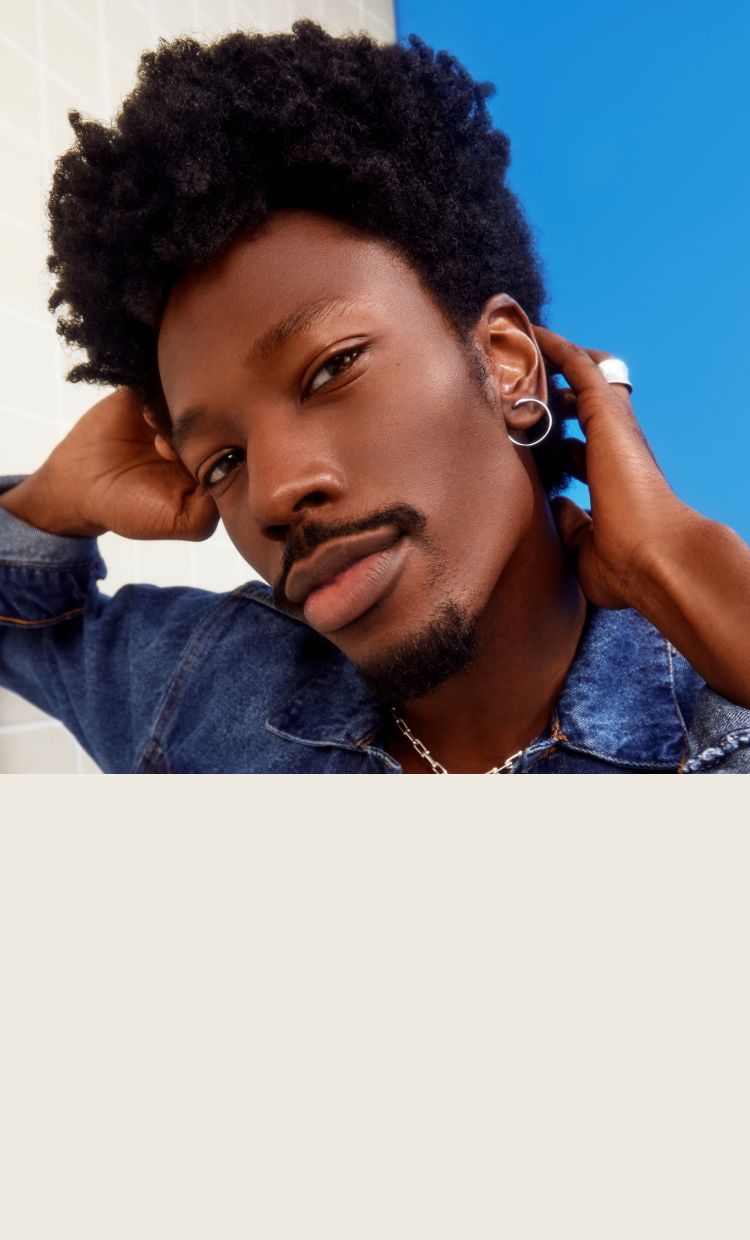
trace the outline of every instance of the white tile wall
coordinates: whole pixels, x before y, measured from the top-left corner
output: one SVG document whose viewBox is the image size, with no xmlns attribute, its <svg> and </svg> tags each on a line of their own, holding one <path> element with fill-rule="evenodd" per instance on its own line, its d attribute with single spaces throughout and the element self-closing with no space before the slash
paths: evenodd
<svg viewBox="0 0 750 1240">
<path fill-rule="evenodd" d="M 160 37 L 171 38 L 182 32 L 208 39 L 238 27 L 268 31 L 287 29 L 298 17 L 311 16 L 335 34 L 365 29 L 382 41 L 394 39 L 393 0 L 139 0 L 4 0 L 0 28 L 0 166 L 13 172 L 4 178 L 0 206 L 0 372 L 4 377 L 0 398 L 0 474 L 33 472 L 71 425 L 103 392 L 96 388 L 64 382 L 72 358 L 65 354 L 46 307 L 48 292 L 44 204 L 54 160 L 70 145 L 72 133 L 66 115 L 70 108 L 108 119 L 134 84 L 138 56 Z M 253 575 L 221 529 L 203 544 L 164 542 L 135 544 L 108 533 L 100 543 L 109 571 L 104 588 L 111 593 L 127 582 L 141 581 L 159 585 L 188 584 L 217 591 L 230 589 Z M 97 773 L 96 767 L 65 728 L 13 694 L 0 689 L 0 773 Z"/>
</svg>

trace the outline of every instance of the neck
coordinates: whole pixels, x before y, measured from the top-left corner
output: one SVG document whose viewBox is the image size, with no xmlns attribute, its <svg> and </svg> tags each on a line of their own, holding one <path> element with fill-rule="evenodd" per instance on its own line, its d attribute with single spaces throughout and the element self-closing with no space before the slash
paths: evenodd
<svg viewBox="0 0 750 1240">
<path fill-rule="evenodd" d="M 576 578 L 565 558 L 547 503 L 539 506 L 534 524 L 506 566 L 480 619 L 478 652 L 470 666 L 423 699 L 411 701 L 400 712 L 414 734 L 427 746 L 434 758 L 452 773 L 480 773 L 502 764 L 507 757 L 528 745 L 545 729 L 578 645 L 587 607 Z M 428 765 L 391 721 L 388 731 L 388 747 L 408 773 L 431 773 Z"/>
</svg>

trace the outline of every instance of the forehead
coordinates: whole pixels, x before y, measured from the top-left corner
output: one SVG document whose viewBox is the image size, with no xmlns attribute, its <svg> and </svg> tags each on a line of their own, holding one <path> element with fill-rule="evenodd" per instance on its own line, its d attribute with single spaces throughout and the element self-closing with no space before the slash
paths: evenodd
<svg viewBox="0 0 750 1240">
<path fill-rule="evenodd" d="M 159 331 L 158 358 L 163 381 L 168 380 L 176 367 L 182 369 L 188 359 L 211 350 L 212 357 L 236 346 L 241 339 L 243 348 L 271 324 L 303 304 L 331 299 L 346 303 L 362 302 L 386 315 L 390 321 L 422 312 L 440 317 L 439 311 L 414 270 L 387 242 L 364 235 L 327 216 L 305 211 L 278 211 L 261 230 L 249 237 L 238 237 L 222 255 L 180 280 L 172 289 Z"/>
</svg>

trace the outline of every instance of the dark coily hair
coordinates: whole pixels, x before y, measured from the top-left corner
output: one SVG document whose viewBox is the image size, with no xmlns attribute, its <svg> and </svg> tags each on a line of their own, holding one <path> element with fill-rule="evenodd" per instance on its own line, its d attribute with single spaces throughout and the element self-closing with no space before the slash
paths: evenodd
<svg viewBox="0 0 750 1240">
<path fill-rule="evenodd" d="M 49 308 L 65 307 L 56 328 L 68 343 L 85 350 L 88 359 L 70 370 L 69 380 L 131 386 L 149 405 L 165 430 L 170 425 L 158 375 L 156 349 L 158 326 L 171 286 L 183 273 L 212 259 L 238 235 L 258 228 L 279 208 L 305 208 L 326 214 L 393 245 L 420 275 L 465 345 L 486 299 L 503 290 L 518 301 L 533 322 L 539 321 L 545 297 L 539 263 L 522 210 L 504 180 L 509 160 L 509 139 L 492 126 L 485 100 L 495 92 L 491 83 L 476 82 L 452 55 L 430 49 L 414 34 L 405 45 L 380 45 L 364 34 L 332 37 L 311 20 L 299 20 L 290 32 L 267 35 L 236 32 L 207 45 L 185 37 L 142 55 L 136 84 L 110 126 L 68 113 L 77 141 L 57 162 L 48 207 L 52 253 L 47 265 L 57 278 Z M 555 429 L 535 455 L 546 488 L 553 491 L 563 481 L 556 448 L 562 420 L 555 418 Z"/>
</svg>

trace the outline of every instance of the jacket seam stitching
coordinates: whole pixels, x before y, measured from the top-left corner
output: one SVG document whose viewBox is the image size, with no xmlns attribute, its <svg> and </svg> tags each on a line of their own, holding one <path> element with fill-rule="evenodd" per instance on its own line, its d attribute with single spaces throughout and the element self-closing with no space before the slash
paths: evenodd
<svg viewBox="0 0 750 1240">
<path fill-rule="evenodd" d="M 670 689 L 673 704 L 683 740 L 683 752 L 681 756 L 679 770 L 681 770 L 684 763 L 688 760 L 690 747 L 689 735 L 685 720 L 678 702 L 674 677 L 673 651 L 678 653 L 669 641 L 665 639 L 665 645 L 667 657 Z"/>
<path fill-rule="evenodd" d="M 85 614 L 86 609 L 86 605 L 46 618 L 37 620 L 33 620 L 0 615 L 0 621 L 12 624 L 33 627 L 42 627 L 73 616 Z"/>
<path fill-rule="evenodd" d="M 676 762 L 664 761 L 656 759 L 645 760 L 634 758 L 621 758 L 609 753 L 599 751 L 569 740 L 561 743 L 572 751 L 595 757 L 602 761 L 611 763 L 620 766 L 635 766 L 645 768 L 662 768 L 666 771 L 672 771 L 677 773 L 678 767 Z"/>
</svg>

